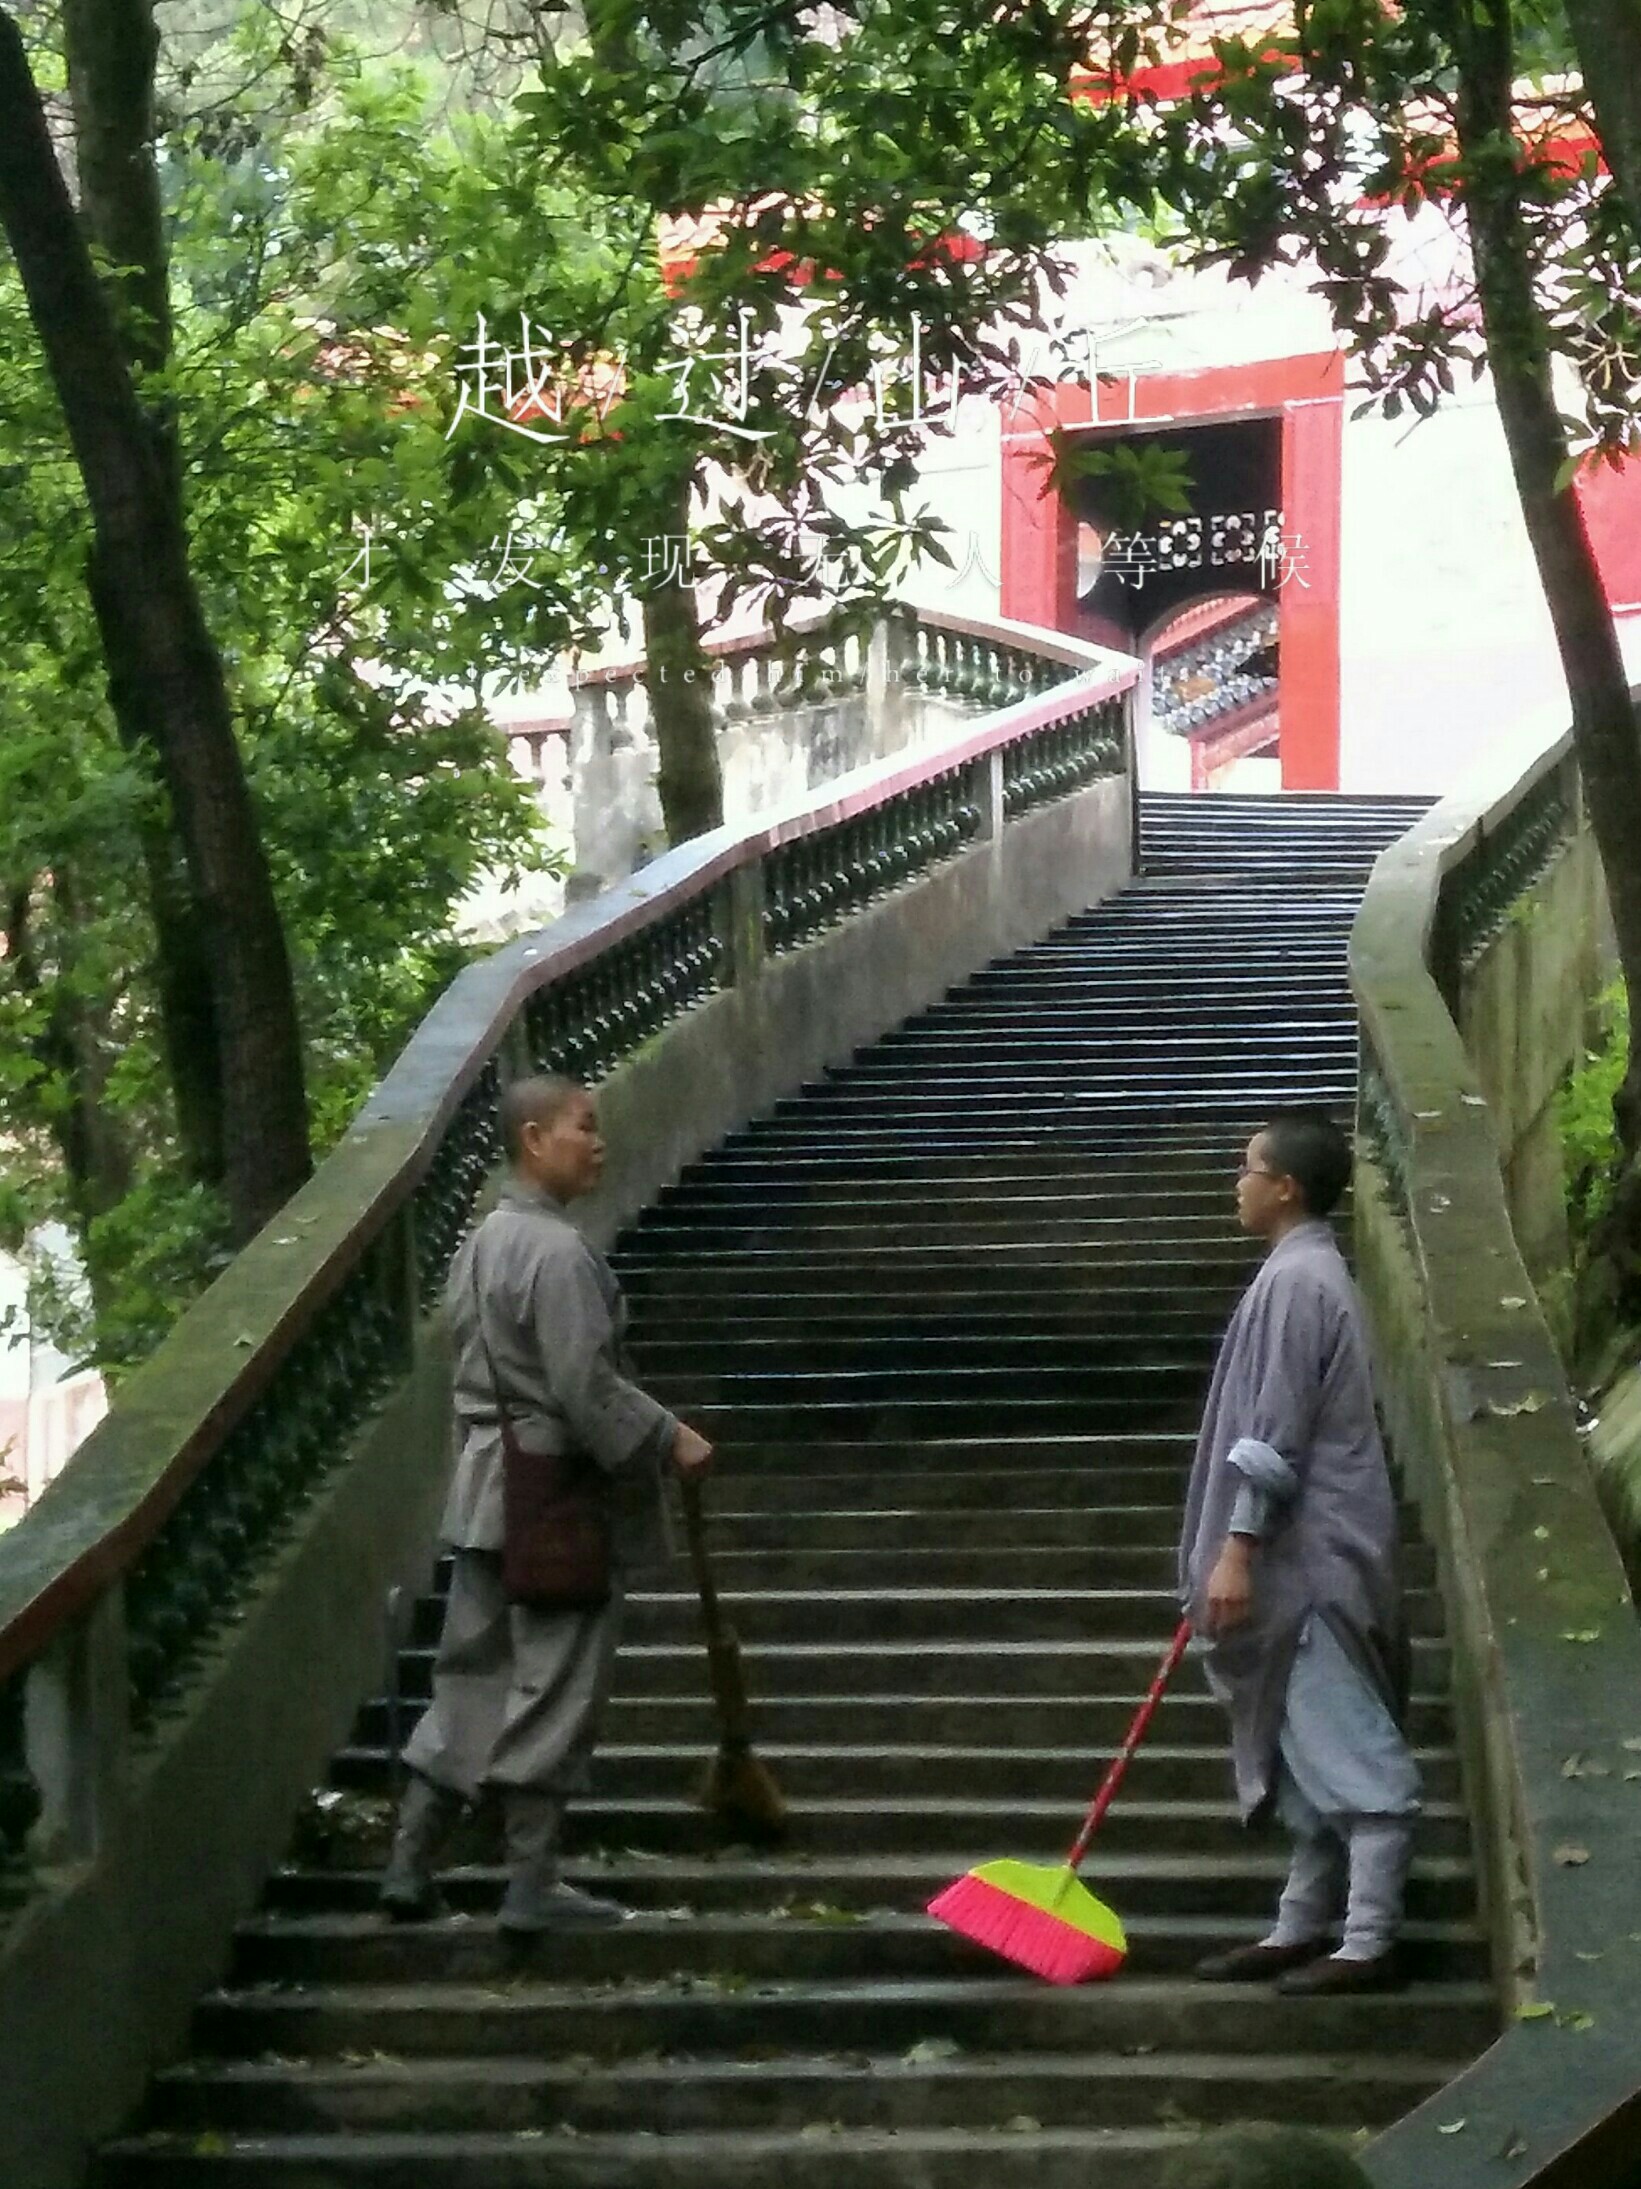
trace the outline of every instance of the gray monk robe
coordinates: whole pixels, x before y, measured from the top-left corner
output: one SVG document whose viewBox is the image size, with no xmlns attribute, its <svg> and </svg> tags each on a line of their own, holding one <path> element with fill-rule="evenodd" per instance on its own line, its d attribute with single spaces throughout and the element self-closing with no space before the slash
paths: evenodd
<svg viewBox="0 0 1641 2189">
<path fill-rule="evenodd" d="M 1259 1536 L 1250 1618 L 1207 1647 L 1208 1676 L 1231 1713 L 1237 1792 L 1246 1819 L 1263 1811 L 1276 1793 L 1280 1762 L 1291 1748 L 1286 1776 L 1321 1814 L 1408 1814 L 1416 1804 L 1416 1777 L 1396 1729 L 1405 1708 L 1408 1659 L 1399 1590 L 1395 1501 L 1375 1420 L 1368 1349 L 1359 1304 L 1330 1226 L 1308 1220 L 1276 1243 L 1235 1312 L 1216 1365 L 1189 1485 L 1180 1551 L 1180 1593 L 1194 1624 L 1201 1626 L 1204 1589 L 1230 1531 Z M 1291 1823 L 1304 1808 L 1290 1797 L 1282 1806 Z"/>
<path fill-rule="evenodd" d="M 583 1790 L 618 1641 L 625 1574 L 663 1549 L 662 1469 L 678 1425 L 671 1414 L 633 1382 L 623 1348 L 627 1314 L 614 1273 L 550 1196 L 515 1181 L 456 1256 L 446 1293 L 454 1344 L 454 1405 L 461 1447 L 439 1534 L 456 1552 L 449 1603 L 434 1672 L 434 1697 L 405 1750 L 407 1764 L 435 1783 L 473 1800 L 485 1786 L 565 1796 Z M 503 1464 L 495 1394 L 479 1314 L 520 1444 L 540 1452 L 578 1451 L 596 1460 L 610 1509 L 616 1580 L 610 1603 L 598 1612 L 539 1612 L 508 1603 L 502 1588 Z"/>
</svg>

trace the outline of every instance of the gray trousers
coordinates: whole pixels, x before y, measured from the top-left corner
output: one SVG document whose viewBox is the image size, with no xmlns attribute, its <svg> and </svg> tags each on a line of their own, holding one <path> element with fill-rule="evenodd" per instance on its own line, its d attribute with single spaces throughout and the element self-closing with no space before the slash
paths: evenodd
<svg viewBox="0 0 1641 2189">
<path fill-rule="evenodd" d="M 1344 1900 L 1344 1933 L 1339 1955 L 1345 1959 L 1374 1959 L 1395 1944 L 1421 1797 L 1417 1764 L 1385 1705 L 1322 1620 L 1307 1621 L 1289 1684 L 1279 1746 L 1277 1810 L 1296 1841 L 1290 1872 L 1269 1944 L 1293 1945 L 1328 1933 Z"/>
<path fill-rule="evenodd" d="M 598 1612 L 539 1612 L 509 1602 L 502 1587 L 500 1553 L 458 1549 L 433 1676 L 433 1700 L 403 1750 L 406 1764 L 432 1782 L 474 1801 L 487 1789 L 568 1796 L 584 1792 L 608 1696 L 622 1620 L 623 1592 L 618 1579 L 609 1604 Z"/>
</svg>

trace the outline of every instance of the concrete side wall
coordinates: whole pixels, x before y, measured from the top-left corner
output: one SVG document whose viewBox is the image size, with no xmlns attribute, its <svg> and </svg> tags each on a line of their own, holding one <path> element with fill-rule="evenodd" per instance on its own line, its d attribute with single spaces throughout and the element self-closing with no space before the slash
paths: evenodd
<svg viewBox="0 0 1641 2189">
<path fill-rule="evenodd" d="M 1592 838 L 1585 832 L 1568 845 L 1532 889 L 1519 900 L 1502 930 L 1464 980 L 1459 1029 L 1488 1101 L 1499 1142 L 1511 1223 L 1526 1266 L 1536 1282 L 1568 1266 L 1569 1250 L 1562 1159 L 1554 1112 L 1555 1096 L 1583 1052 L 1592 1003 L 1602 980 L 1602 940 L 1606 918 L 1604 887 Z"/>
<path fill-rule="evenodd" d="M 217 1646 L 182 1708 L 135 1759 L 112 1831 L 94 1860 L 53 1874 L 0 1938 L 0 2016 L 12 2084 L 27 2100 L 0 2111 L 0 2189 L 76 2189 L 91 2150 L 131 2115 L 154 2068 L 183 2053 L 194 2002 L 225 1966 L 232 1933 L 288 1844 L 293 1816 L 385 1669 L 384 1599 L 391 1584 L 425 1585 L 448 1469 L 448 1386 L 437 1322 L 425 1326 L 414 1368 L 337 1476 L 319 1493 L 261 1586 Z M 1108 780 L 1011 824 L 1003 831 L 687 1015 L 616 1072 L 600 1093 L 612 1154 L 606 1183 L 586 1219 L 588 1233 L 606 1243 L 689 1161 L 830 1063 L 839 1062 L 995 956 L 1019 947 L 1121 886 L 1132 870 L 1128 783 Z"/>
</svg>

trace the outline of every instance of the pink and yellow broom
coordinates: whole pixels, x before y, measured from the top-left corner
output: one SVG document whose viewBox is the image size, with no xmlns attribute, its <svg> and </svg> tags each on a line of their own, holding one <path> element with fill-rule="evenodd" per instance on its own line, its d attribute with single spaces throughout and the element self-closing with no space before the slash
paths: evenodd
<svg viewBox="0 0 1641 2189">
<path fill-rule="evenodd" d="M 1076 1873 L 1188 1645 L 1192 1628 L 1182 1621 L 1121 1748 L 1107 1771 L 1063 1867 L 1000 1860 L 981 1865 L 942 1891 L 926 1911 L 960 1935 L 1052 1983 L 1066 1986 L 1116 1975 L 1127 1957 L 1126 1932 L 1115 1913 L 1081 1884 Z"/>
</svg>

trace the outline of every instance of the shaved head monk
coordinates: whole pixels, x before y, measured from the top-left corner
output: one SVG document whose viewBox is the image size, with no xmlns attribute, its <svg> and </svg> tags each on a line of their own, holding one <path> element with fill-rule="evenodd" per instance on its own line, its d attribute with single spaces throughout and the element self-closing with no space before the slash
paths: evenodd
<svg viewBox="0 0 1641 2189">
<path fill-rule="evenodd" d="M 1262 1941 L 1210 1957 L 1197 1972 L 1208 1981 L 1276 1981 L 1282 1991 L 1320 1994 L 1388 1989 L 1401 1981 L 1397 1941 L 1421 1782 L 1401 1729 L 1410 1663 L 1399 1587 L 1397 1507 L 1375 1415 L 1368 1342 L 1359 1302 L 1328 1220 L 1351 1178 L 1350 1142 L 1325 1116 L 1303 1110 L 1277 1116 L 1249 1141 L 1235 1189 L 1241 1225 L 1268 1245 L 1266 1259 L 1235 1312 L 1216 1364 L 1189 1485 L 1180 1549 L 1181 1598 L 1206 1647 L 1207 1676 L 1230 1712 L 1237 1794 L 1247 1822 L 1274 1808 L 1294 1838 L 1293 1860 L 1274 1927 Z"/>
<path fill-rule="evenodd" d="M 498 1794 L 505 1826 L 508 1880 L 498 1923 L 514 1936 L 620 1922 L 626 1910 L 567 1885 L 558 1875 L 559 1836 L 568 1799 L 585 1789 L 617 1649 L 627 1572 L 661 1552 L 663 1472 L 700 1473 L 710 1463 L 711 1446 L 634 1383 L 623 1347 L 627 1313 L 613 1271 L 568 1219 L 567 1206 L 599 1183 L 606 1153 L 592 1096 L 568 1078 L 530 1077 L 509 1085 L 500 1102 L 500 1125 L 511 1176 L 498 1204 L 458 1250 L 447 1287 L 460 1451 L 439 1534 L 454 1553 L 452 1583 L 434 1670 L 432 1702 L 403 1752 L 410 1777 L 381 1891 L 382 1908 L 396 1920 L 421 1920 L 439 1909 L 432 1868 L 439 1844 L 465 1805 Z M 525 1453 L 580 1464 L 578 1478 L 597 1502 L 609 1551 L 607 1601 L 559 1609 L 510 1598 L 505 1579 L 503 1420 Z"/>
</svg>

